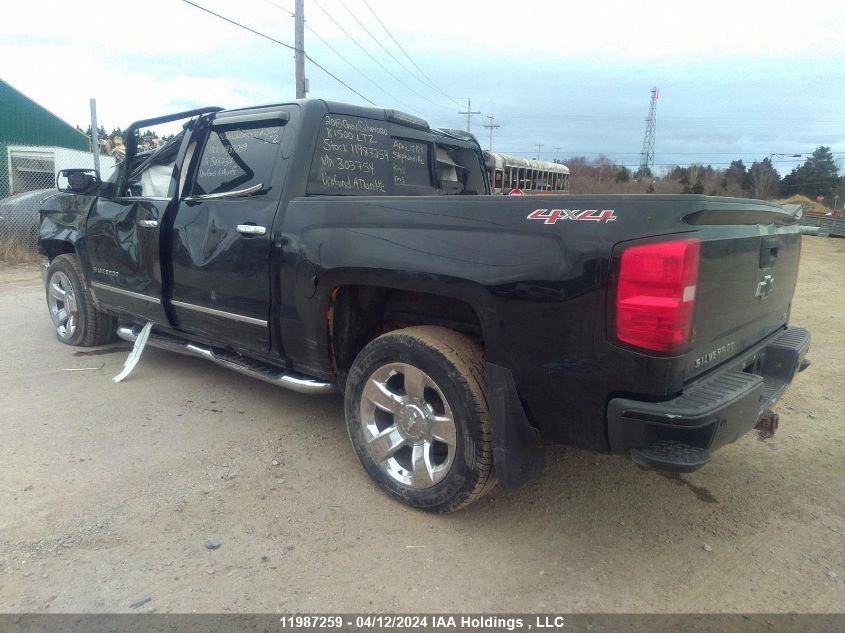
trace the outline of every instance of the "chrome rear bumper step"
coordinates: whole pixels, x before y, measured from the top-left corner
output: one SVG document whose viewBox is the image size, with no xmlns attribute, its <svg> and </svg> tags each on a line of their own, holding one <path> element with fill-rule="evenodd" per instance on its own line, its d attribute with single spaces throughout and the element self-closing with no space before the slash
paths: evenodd
<svg viewBox="0 0 845 633">
<path fill-rule="evenodd" d="M 210 347 L 174 337 L 153 332 L 149 337 L 147 345 L 165 350 L 206 359 L 228 369 L 296 392 L 308 394 L 325 394 L 334 393 L 338 390 L 333 383 L 283 369 L 228 351 Z M 119 326 L 117 333 L 121 339 L 134 343 L 141 330 L 141 326 Z"/>
</svg>

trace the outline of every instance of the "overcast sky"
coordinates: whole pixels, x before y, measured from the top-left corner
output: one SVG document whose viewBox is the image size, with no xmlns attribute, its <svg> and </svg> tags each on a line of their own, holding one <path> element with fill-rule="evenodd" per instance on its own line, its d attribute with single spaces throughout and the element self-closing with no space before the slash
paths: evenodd
<svg viewBox="0 0 845 633">
<path fill-rule="evenodd" d="M 434 126 L 465 128 L 466 97 L 472 98 L 473 131 L 486 149 L 489 139 L 484 116 L 495 116 L 494 150 L 536 156 L 538 142 L 542 158 L 605 154 L 622 164 L 638 164 L 651 87 L 658 86 L 656 164 L 707 162 L 717 167 L 739 156 L 748 163 L 772 153 L 806 154 L 824 143 L 845 163 L 845 2 L 798 2 L 631 2 L 497 1 L 305 0 L 305 48 L 310 56 L 373 103 L 423 116 Z M 49 1 L 4 3 L 0 34 L 0 77 L 67 121 L 87 127 L 89 97 L 96 97 L 100 123 L 109 129 L 138 119 L 209 104 L 230 107 L 289 100 L 295 97 L 293 51 L 234 26 L 178 0 Z M 293 0 L 194 0 L 201 5 L 285 43 L 293 44 Z M 310 96 L 366 104 L 365 100 L 307 61 Z M 796 161 L 775 157 L 776 168 L 786 173 Z M 410 60 L 388 35 L 375 14 L 408 54 Z"/>
</svg>

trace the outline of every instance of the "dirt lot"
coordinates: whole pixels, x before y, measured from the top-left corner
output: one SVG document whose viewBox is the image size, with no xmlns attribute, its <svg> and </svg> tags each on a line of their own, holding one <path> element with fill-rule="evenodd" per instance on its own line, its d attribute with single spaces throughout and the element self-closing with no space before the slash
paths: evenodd
<svg viewBox="0 0 845 633">
<path fill-rule="evenodd" d="M 117 386 L 110 381 L 122 365 L 127 347 L 119 346 L 87 354 L 55 342 L 35 267 L 0 269 L 0 580 L 0 611 L 31 612 L 136 611 L 430 611 L 837 612 L 845 606 L 845 390 L 840 372 L 845 363 L 845 240 L 805 238 L 802 270 L 792 320 L 813 330 L 812 367 L 798 378 L 780 406 L 781 429 L 775 438 L 763 442 L 752 434 L 718 452 L 708 468 L 678 478 L 642 470 L 626 459 L 563 448 L 550 450 L 544 476 L 527 490 L 495 493 L 463 513 L 435 517 L 400 506 L 376 490 L 357 463 L 346 435 L 340 398 L 299 396 L 202 362 L 149 348 L 132 377 Z"/>
</svg>

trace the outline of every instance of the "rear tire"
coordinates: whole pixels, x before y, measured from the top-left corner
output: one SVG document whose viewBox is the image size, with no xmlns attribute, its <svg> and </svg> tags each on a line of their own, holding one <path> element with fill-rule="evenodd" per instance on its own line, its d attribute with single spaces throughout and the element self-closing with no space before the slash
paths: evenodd
<svg viewBox="0 0 845 633">
<path fill-rule="evenodd" d="M 390 496 L 408 505 L 434 512 L 450 512 L 463 508 L 480 498 L 495 486 L 483 353 L 481 347 L 463 335 L 442 327 L 418 326 L 390 332 L 370 342 L 357 356 L 349 372 L 345 393 L 347 429 L 359 460 L 372 479 Z"/>
<path fill-rule="evenodd" d="M 48 308 L 59 341 L 67 345 L 88 347 L 108 344 L 116 339 L 117 319 L 97 310 L 78 258 L 71 254 L 63 254 L 53 259 L 48 270 L 46 289 L 46 296 Z"/>
</svg>

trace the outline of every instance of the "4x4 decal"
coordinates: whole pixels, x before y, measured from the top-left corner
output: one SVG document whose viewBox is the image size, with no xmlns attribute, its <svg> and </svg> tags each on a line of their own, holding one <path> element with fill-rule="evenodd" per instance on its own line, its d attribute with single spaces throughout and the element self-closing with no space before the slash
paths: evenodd
<svg viewBox="0 0 845 633">
<path fill-rule="evenodd" d="M 604 210 L 600 211 L 596 209 L 581 210 L 559 209 L 537 209 L 528 215 L 526 219 L 535 220 L 542 220 L 545 224 L 549 224 L 553 225 L 560 220 L 575 220 L 580 221 L 609 222 L 617 220 L 613 210 Z"/>
</svg>

